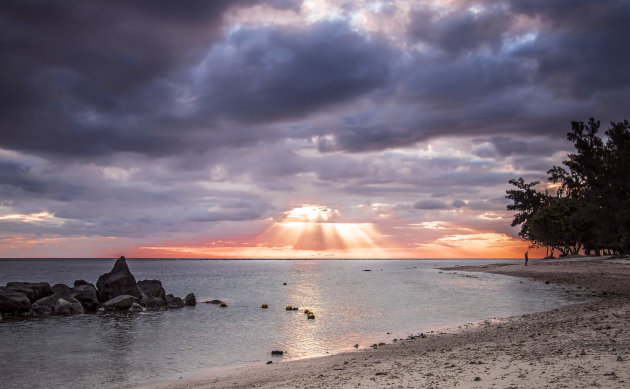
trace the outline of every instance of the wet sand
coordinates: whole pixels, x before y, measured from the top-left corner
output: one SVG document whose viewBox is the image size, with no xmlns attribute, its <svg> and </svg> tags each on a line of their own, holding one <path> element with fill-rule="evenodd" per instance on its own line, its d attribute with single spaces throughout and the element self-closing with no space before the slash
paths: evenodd
<svg viewBox="0 0 630 389">
<path fill-rule="evenodd" d="M 181 379 L 177 381 L 143 386 L 154 388 L 408 388 L 630 388 L 630 260 L 613 262 L 601 259 L 583 260 L 572 261 L 531 261 L 527 267 L 520 264 L 458 267 L 443 270 L 456 271 L 477 271 L 529 278 L 537 281 L 576 286 L 573 293 L 587 292 L 599 296 L 592 301 L 549 311 L 496 320 L 490 320 L 474 325 L 465 325 L 453 332 L 428 334 L 371 349 L 323 357 L 265 365 L 240 367 L 200 376 Z"/>
</svg>

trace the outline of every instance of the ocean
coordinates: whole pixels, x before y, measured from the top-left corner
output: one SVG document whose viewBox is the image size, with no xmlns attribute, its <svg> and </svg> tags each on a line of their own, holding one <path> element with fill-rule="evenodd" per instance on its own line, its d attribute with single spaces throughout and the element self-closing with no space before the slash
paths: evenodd
<svg viewBox="0 0 630 389">
<path fill-rule="evenodd" d="M 490 274 L 440 271 L 438 267 L 506 262 L 513 260 L 246 260 L 129 259 L 128 265 L 137 280 L 160 279 L 167 293 L 182 297 L 192 291 L 197 297 L 197 306 L 162 312 L 123 313 L 100 313 L 71 316 L 0 321 L 0 368 L 1 386 L 9 388 L 53 387 L 58 388 L 111 388 L 189 376 L 219 368 L 247 364 L 263 363 L 324 355 L 368 347 L 373 344 L 479 321 L 550 309 L 587 299 L 585 292 L 567 293 L 567 288 L 516 278 Z M 108 259 L 0 259 L 0 286 L 12 281 L 23 281 L 73 284 L 78 278 L 95 284 L 99 275 L 111 270 L 115 261 Z M 202 302 L 213 299 L 226 301 L 228 308 Z M 302 311 L 306 307 L 316 314 L 316 320 L 308 320 Z M 271 357 L 271 350 L 284 350 L 283 357 Z M 287 305 L 298 306 L 300 311 L 285 311 Z M 269 309 L 261 309 L 261 304 L 268 304 Z"/>
</svg>

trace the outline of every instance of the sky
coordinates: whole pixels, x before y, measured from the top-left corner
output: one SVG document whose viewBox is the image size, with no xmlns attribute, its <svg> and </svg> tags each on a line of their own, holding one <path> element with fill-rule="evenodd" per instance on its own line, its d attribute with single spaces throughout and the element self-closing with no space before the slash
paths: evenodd
<svg viewBox="0 0 630 389">
<path fill-rule="evenodd" d="M 0 257 L 117 257 L 375 258 L 522 257 L 528 243 L 519 240 L 504 196 L 510 178 L 546 181 L 546 170 L 561 163 L 573 146 L 565 139 L 572 120 L 600 119 L 605 130 L 609 122 L 630 119 L 630 0 L 407 1 L 257 0 L 170 1 L 6 1 L 0 7 Z"/>
</svg>

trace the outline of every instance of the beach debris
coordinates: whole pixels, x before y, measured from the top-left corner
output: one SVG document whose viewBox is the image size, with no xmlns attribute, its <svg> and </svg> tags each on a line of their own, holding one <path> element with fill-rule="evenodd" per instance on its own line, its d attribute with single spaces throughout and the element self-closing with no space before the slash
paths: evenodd
<svg viewBox="0 0 630 389">
<path fill-rule="evenodd" d="M 481 377 L 477 376 L 476 376 L 473 381 L 477 381 L 477 382 L 482 380 Z"/>
<path fill-rule="evenodd" d="M 288 305 L 290 306 L 286 306 L 286 311 L 292 311 L 293 310 L 292 306 Z"/>
<path fill-rule="evenodd" d="M 383 376 L 388 374 L 385 372 L 377 372 L 376 371 L 375 376 Z"/>
<path fill-rule="evenodd" d="M 270 360 L 265 363 L 267 364 L 271 364 L 274 362 Z"/>
<path fill-rule="evenodd" d="M 271 350 L 271 355 L 273 355 L 280 356 L 284 354 L 284 351 L 278 350 L 273 350 L 272 352 Z"/>
<path fill-rule="evenodd" d="M 370 272 L 372 270 L 370 269 L 365 269 L 362 271 L 366 272 Z"/>
<path fill-rule="evenodd" d="M 221 302 L 219 306 L 223 308 L 228 306 L 227 305 L 225 302 Z"/>
<path fill-rule="evenodd" d="M 283 282 L 283 285 L 287 285 L 287 283 L 285 282 Z"/>
<path fill-rule="evenodd" d="M 300 309 L 299 308 L 295 306 L 293 306 L 292 310 L 296 311 Z"/>
<path fill-rule="evenodd" d="M 358 348 L 359 346 L 360 345 L 356 344 L 355 343 L 354 348 Z"/>
<path fill-rule="evenodd" d="M 261 308 L 266 309 L 268 308 L 268 304 L 263 304 L 262 303 Z"/>
<path fill-rule="evenodd" d="M 312 320 L 315 319 L 315 315 L 313 313 L 309 313 L 307 317 L 307 318 Z"/>
</svg>

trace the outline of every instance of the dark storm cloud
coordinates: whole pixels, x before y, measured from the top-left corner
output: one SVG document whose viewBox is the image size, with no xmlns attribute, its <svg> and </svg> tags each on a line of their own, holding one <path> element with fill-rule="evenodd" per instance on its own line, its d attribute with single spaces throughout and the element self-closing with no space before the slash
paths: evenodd
<svg viewBox="0 0 630 389">
<path fill-rule="evenodd" d="M 413 209 L 428 210 L 443 210 L 451 208 L 448 204 L 444 201 L 433 199 L 428 199 L 426 200 L 422 200 L 417 202 L 413 204 Z"/>
<path fill-rule="evenodd" d="M 450 13 L 445 16 L 441 17 L 434 11 L 427 8 L 416 9 L 411 16 L 416 22 L 410 27 L 410 33 L 413 37 L 422 41 L 451 55 L 457 55 L 469 51 L 474 51 L 485 48 L 493 50 L 499 50 L 502 44 L 502 37 L 513 24 L 507 6 L 500 4 L 484 8 L 483 12 L 475 13 L 463 8 Z"/>
<path fill-rule="evenodd" d="M 458 135 L 496 135 L 513 133 L 541 135 L 562 140 L 571 120 L 586 120 L 589 115 L 605 120 L 622 120 L 630 109 L 630 74 L 626 69 L 630 54 L 625 48 L 630 31 L 630 2 L 612 0 L 600 2 L 563 2 L 527 1 L 482 3 L 475 11 L 467 2 L 454 3 L 455 9 L 445 14 L 425 7 L 413 13 L 409 36 L 430 48 L 411 52 L 408 63 L 397 68 L 398 102 L 415 108 L 416 114 L 409 117 L 405 123 L 399 123 L 395 115 L 388 124 L 370 122 L 341 128 L 335 143 L 327 140 L 319 150 L 345 150 L 354 152 L 399 147 L 441 136 Z"/>
<path fill-rule="evenodd" d="M 205 60 L 208 74 L 201 87 L 204 95 L 199 104 L 201 110 L 208 110 L 210 114 L 242 122 L 257 123 L 286 118 L 300 117 L 331 105 L 343 102 L 366 94 L 377 88 L 384 86 L 389 80 L 391 63 L 395 60 L 394 52 L 383 43 L 375 39 L 368 39 L 351 30 L 347 24 L 339 22 L 323 22 L 304 28 L 293 27 L 271 30 L 263 28 L 245 28 L 230 35 L 224 44 L 216 46 Z"/>
<path fill-rule="evenodd" d="M 186 145 L 177 132 L 187 128 L 174 122 L 171 107 L 179 93 L 176 86 L 184 81 L 181 74 L 196 64 L 221 35 L 223 13 L 231 7 L 251 4 L 255 1 L 190 1 L 184 6 L 167 1 L 146 1 L 132 2 L 120 1 L 98 2 L 61 1 L 50 3 L 27 1 L 2 2 L 0 17 L 0 28 L 2 55 L 0 62 L 0 124 L 4 130 L 0 133 L 0 145 L 21 150 L 69 155 L 95 155 L 116 151 L 131 151 L 151 154 L 165 149 L 180 150 Z"/>
</svg>

